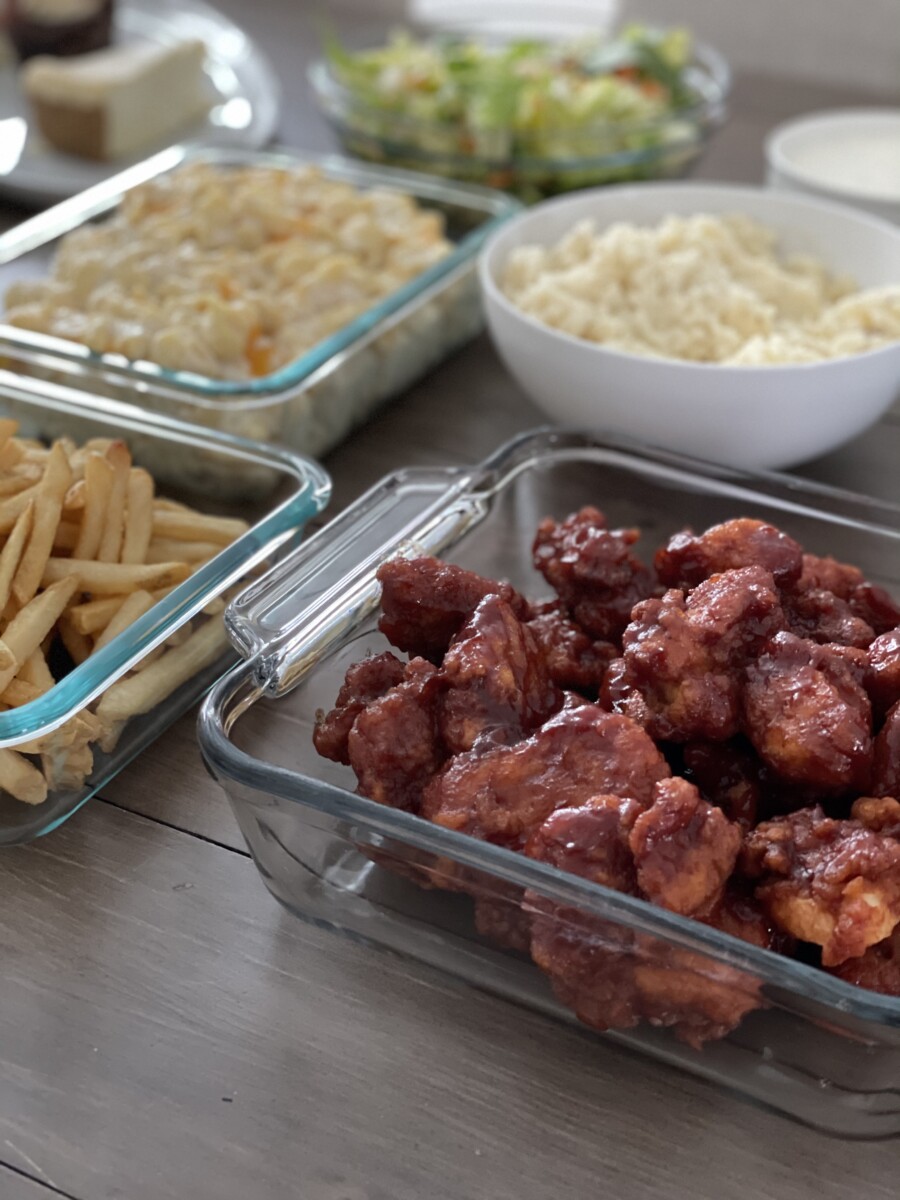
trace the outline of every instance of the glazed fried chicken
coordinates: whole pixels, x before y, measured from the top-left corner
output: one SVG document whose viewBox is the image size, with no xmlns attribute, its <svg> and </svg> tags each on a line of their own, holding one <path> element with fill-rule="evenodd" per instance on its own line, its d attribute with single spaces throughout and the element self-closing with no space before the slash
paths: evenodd
<svg viewBox="0 0 900 1200">
<path fill-rule="evenodd" d="M 348 759 L 357 776 L 359 794 L 392 807 L 418 812 L 423 789 L 444 761 L 446 754 L 438 733 L 436 704 L 438 689 L 436 668 L 424 659 L 418 658 L 407 664 L 403 680 L 372 702 L 356 717 L 347 739 Z"/>
<path fill-rule="evenodd" d="M 884 940 L 870 947 L 859 957 L 849 959 L 831 969 L 831 973 L 851 984 L 891 996 L 900 996 L 900 927 L 896 927 L 891 935 Z"/>
<path fill-rule="evenodd" d="M 866 682 L 870 697 L 877 712 L 885 714 L 900 700 L 900 627 L 881 635 L 873 640 L 868 649 L 869 668 Z"/>
<path fill-rule="evenodd" d="M 404 680 L 405 665 L 389 651 L 379 655 L 368 657 L 350 666 L 336 700 L 335 706 L 327 715 L 321 714 L 313 734 L 315 748 L 323 757 L 348 765 L 350 761 L 347 745 L 349 734 L 356 719 L 370 703 Z"/>
<path fill-rule="evenodd" d="M 870 792 L 876 796 L 888 796 L 900 798 L 900 700 L 889 710 L 882 727 L 875 740 Z"/>
<path fill-rule="evenodd" d="M 454 636 L 486 596 L 497 595 L 507 603 L 518 618 L 525 619 L 528 614 L 527 601 L 508 584 L 486 579 L 468 570 L 431 557 L 412 559 L 397 558 L 384 563 L 376 574 L 382 588 L 380 630 L 394 646 L 414 656 L 422 657 L 438 664 Z"/>
<path fill-rule="evenodd" d="M 743 695 L 744 729 L 763 761 L 782 779 L 802 785 L 812 784 L 827 794 L 868 787 L 873 753 L 871 706 L 868 697 L 845 659 L 831 647 L 816 645 L 784 631 L 775 635 L 758 658 L 748 664 Z"/>
<path fill-rule="evenodd" d="M 517 619 L 510 605 L 497 595 L 484 598 L 451 643 L 440 668 L 440 679 L 444 689 L 440 699 L 439 728 L 445 746 L 451 754 L 517 741 L 537 728 L 563 704 L 562 694 L 552 681 L 545 657 L 530 627 Z"/>
<path fill-rule="evenodd" d="M 603 683 L 609 665 L 618 654 L 618 650 L 612 643 L 592 638 L 578 625 L 566 617 L 558 608 L 536 614 L 527 623 L 527 627 L 543 653 L 551 680 L 560 688 L 566 690 L 577 690 L 588 696 L 596 697 Z"/>
<path fill-rule="evenodd" d="M 665 741 L 726 740 L 737 734 L 740 723 L 740 697 L 746 661 L 769 635 L 782 627 L 783 615 L 771 574 L 758 566 L 726 571 L 702 582 L 687 595 L 673 588 L 660 599 L 645 600 L 633 609 L 632 620 L 623 634 L 623 663 L 611 665 L 603 699 L 616 711 L 624 712 L 645 725 L 653 737 Z"/>
<path fill-rule="evenodd" d="M 549 517 L 540 523 L 533 547 L 534 565 L 554 589 L 579 626 L 594 638 L 614 641 L 628 623 L 633 605 L 653 593 L 653 582 L 650 572 L 630 550 L 639 537 L 638 530 L 609 530 L 604 516 L 597 508 L 585 507 L 559 524 Z"/>
<path fill-rule="evenodd" d="M 720 808 L 730 820 L 746 830 L 756 825 L 762 798 L 762 784 L 759 761 L 749 748 L 737 742 L 691 742 L 683 747 L 684 774 L 699 790 L 704 799 Z"/>
<path fill-rule="evenodd" d="M 773 526 L 751 518 L 738 518 L 713 527 L 697 537 L 689 531 L 675 534 L 666 546 L 657 552 L 654 563 L 660 581 L 668 587 L 690 589 L 717 573 L 745 567 L 759 567 L 770 573 L 779 588 L 791 585 L 799 579 L 803 566 L 802 548 L 791 538 Z"/>
<path fill-rule="evenodd" d="M 900 840 L 900 801 L 892 797 L 862 797 L 856 800 L 851 808 L 851 817 L 872 831 Z"/>
<path fill-rule="evenodd" d="M 863 954 L 866 949 L 889 936 L 900 919 L 900 843 L 853 820 L 840 821 L 827 818 L 818 806 L 763 823 L 745 837 L 739 867 L 747 878 L 756 881 L 755 896 L 777 926 L 800 940 L 822 946 L 822 963 L 831 967 Z"/>
<path fill-rule="evenodd" d="M 519 849 L 533 830 L 556 808 L 568 807 L 594 795 L 609 794 L 633 798 L 646 807 L 652 801 L 653 785 L 670 774 L 667 763 L 648 735 L 629 718 L 604 712 L 592 704 L 561 711 L 527 739 L 512 746 L 457 755 L 427 787 L 422 800 L 422 814 L 436 823 L 486 840 Z"/>
<path fill-rule="evenodd" d="M 681 778 L 675 777 L 656 784 L 653 804 L 635 819 L 629 838 L 641 893 L 656 904 L 685 916 L 702 915 L 711 912 L 722 899 L 725 883 L 732 874 L 741 846 L 741 830 L 729 821 L 722 811 L 702 800 L 695 786 Z"/>
</svg>

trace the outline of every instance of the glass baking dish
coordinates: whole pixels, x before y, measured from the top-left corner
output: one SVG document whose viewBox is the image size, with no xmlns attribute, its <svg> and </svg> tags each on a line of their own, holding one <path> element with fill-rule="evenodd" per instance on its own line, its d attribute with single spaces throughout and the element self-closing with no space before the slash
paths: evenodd
<svg viewBox="0 0 900 1200">
<path fill-rule="evenodd" d="M 0 323 L 0 366 L 57 379 L 85 392 L 87 404 L 95 394 L 107 395 L 194 423 L 257 440 L 283 444 L 315 458 L 324 454 L 387 400 L 395 396 L 483 327 L 474 263 L 485 237 L 520 207 L 513 199 L 489 189 L 448 182 L 391 168 L 364 165 L 335 155 L 317 156 L 296 151 L 193 150 L 175 146 L 0 235 L 0 299 L 14 280 L 44 277 L 57 244 L 66 233 L 111 212 L 129 190 L 189 163 L 202 162 L 228 167 L 259 166 L 288 170 L 301 165 L 317 165 L 326 177 L 360 188 L 394 188 L 443 213 L 453 252 L 278 372 L 244 382 L 209 378 L 111 354 L 99 355 L 76 343 Z"/>
<path fill-rule="evenodd" d="M 0 707 L 0 749 L 19 749 L 50 778 L 65 779 L 64 753 L 51 736 L 78 715 L 97 714 L 113 683 L 151 666 L 153 656 L 221 622 L 224 602 L 237 588 L 294 547 L 307 521 L 323 509 L 330 493 L 330 480 L 318 465 L 292 453 L 204 430 L 193 429 L 167 417 L 144 414 L 105 398 L 88 412 L 80 396 L 59 385 L 14 376 L 0 370 L 0 415 L 17 419 L 21 437 L 71 437 L 78 445 L 96 436 L 123 440 L 131 449 L 135 465 L 171 461 L 164 478 L 157 477 L 157 494 L 215 516 L 241 516 L 250 527 L 147 611 L 36 699 L 13 708 Z M 105 722 L 103 738 L 90 744 L 93 756 L 90 772 L 81 784 L 53 786 L 44 802 L 31 806 L 0 789 L 0 845 L 23 842 L 56 828 L 195 702 L 236 657 L 223 632 L 220 638 L 210 631 L 203 653 L 191 654 L 197 669 L 171 690 L 180 672 L 156 674 L 160 699 L 147 711 L 138 705 L 133 716 Z M 252 493 L 238 489 L 231 504 L 222 499 L 218 479 L 229 472 L 254 482 Z M 51 757 L 63 753 L 62 763 Z M 173 665 L 172 657 L 158 660 Z"/>
<path fill-rule="evenodd" d="M 353 771 L 317 756 L 311 741 L 317 712 L 331 708 L 348 665 L 389 645 L 375 627 L 378 564 L 400 551 L 441 554 L 473 570 L 509 580 L 533 597 L 547 590 L 531 566 L 530 545 L 537 522 L 548 513 L 560 517 L 588 502 L 601 507 L 613 526 L 640 526 L 651 545 L 687 524 L 699 528 L 741 513 L 773 520 L 816 551 L 859 563 L 872 579 L 890 587 L 900 584 L 900 509 L 786 476 L 753 475 L 566 432 L 540 431 L 517 440 L 475 469 L 409 469 L 389 477 L 233 602 L 225 619 L 246 660 L 215 685 L 200 711 L 200 739 L 204 758 L 225 789 L 266 886 L 292 912 L 449 971 L 468 982 L 567 1021 L 575 1020 L 518 944 L 525 919 L 537 920 L 550 906 L 564 938 L 591 944 L 661 988 L 679 985 L 684 1015 L 676 1032 L 647 1023 L 607 1036 L 738 1091 L 813 1126 L 847 1137 L 879 1137 L 900 1133 L 900 1000 L 862 990 L 810 967 L 557 869 L 355 795 Z M 738 1023 L 731 1035 L 699 1046 L 705 1022 L 724 1014 Z"/>
</svg>

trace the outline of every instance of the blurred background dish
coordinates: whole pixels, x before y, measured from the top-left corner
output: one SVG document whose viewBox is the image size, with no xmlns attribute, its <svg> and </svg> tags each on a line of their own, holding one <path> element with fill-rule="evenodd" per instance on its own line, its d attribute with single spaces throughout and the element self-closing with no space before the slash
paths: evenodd
<svg viewBox="0 0 900 1200">
<path fill-rule="evenodd" d="M 842 201 L 889 220 L 900 222 L 900 108 L 859 108 L 813 113 L 778 126 L 766 139 L 767 180 L 770 186 L 781 190 Z"/>
<path fill-rule="evenodd" d="M 900 229 L 843 206 L 754 188 L 693 184 L 650 184 L 645 186 L 598 189 L 549 202 L 513 218 L 486 246 L 479 266 L 489 328 L 502 358 L 523 389 L 554 421 L 591 430 L 629 436 L 650 444 L 745 468 L 783 468 L 832 450 L 864 430 L 888 410 L 900 391 L 900 342 L 863 353 L 823 361 L 756 366 L 682 361 L 627 353 L 560 331 L 523 312 L 505 295 L 501 283 L 512 252 L 522 246 L 553 246 L 583 218 L 592 218 L 599 233 L 617 221 L 653 227 L 669 216 L 740 213 L 775 230 L 781 255 L 814 255 L 833 273 L 851 275 L 860 288 L 888 287 L 900 279 Z"/>
<path fill-rule="evenodd" d="M 724 119 L 731 74 L 723 58 L 710 47 L 695 44 L 686 30 L 657 30 L 634 25 L 612 38 L 597 32 L 566 40 L 497 39 L 497 25 L 483 33 L 480 25 L 467 32 L 422 40 L 402 31 L 380 46 L 357 51 L 329 38 L 324 58 L 310 68 L 310 81 L 320 107 L 349 153 L 361 158 L 505 189 L 528 201 L 585 186 L 683 175 L 699 158 L 711 133 Z"/>
<path fill-rule="evenodd" d="M 271 139 L 277 125 L 280 103 L 280 85 L 268 59 L 240 28 L 202 0 L 119 0 L 115 11 L 116 41 L 145 42 L 161 46 L 198 39 L 207 47 L 203 81 L 209 93 L 209 112 L 185 129 L 182 143 L 258 149 Z M 0 192 L 23 203 L 42 205 L 68 198 L 107 178 L 129 165 L 128 158 L 102 164 L 52 150 L 39 135 L 31 108 L 23 92 L 17 64 L 10 60 L 0 63 Z M 153 149 L 164 149 L 163 145 L 141 149 L 135 161 Z"/>
</svg>

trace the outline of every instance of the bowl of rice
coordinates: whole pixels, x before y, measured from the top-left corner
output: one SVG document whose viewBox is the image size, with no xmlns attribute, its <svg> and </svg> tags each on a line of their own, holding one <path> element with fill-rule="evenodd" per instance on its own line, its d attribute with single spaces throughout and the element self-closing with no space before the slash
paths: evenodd
<svg viewBox="0 0 900 1200">
<path fill-rule="evenodd" d="M 710 184 L 646 184 L 594 190 L 537 205 L 505 225 L 482 250 L 480 274 L 489 328 L 502 358 L 527 393 L 553 420 L 598 432 L 617 434 L 710 460 L 752 469 L 784 468 L 829 452 L 870 427 L 900 398 L 900 228 L 842 205 L 758 189 Z"/>
</svg>

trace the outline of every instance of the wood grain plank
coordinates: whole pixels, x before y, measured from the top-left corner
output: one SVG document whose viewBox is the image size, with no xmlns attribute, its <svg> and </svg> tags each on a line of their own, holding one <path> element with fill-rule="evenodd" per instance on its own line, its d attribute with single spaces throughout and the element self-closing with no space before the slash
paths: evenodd
<svg viewBox="0 0 900 1200">
<path fill-rule="evenodd" d="M 706 1085 L 452 982 L 442 975 L 306 924 L 284 913 L 265 892 L 250 861 L 231 852 L 103 805 L 86 808 L 52 837 L 5 855 L 0 884 L 0 911 L 11 915 L 5 933 L 3 1000 L 0 1010 L 0 1147 L 11 1142 L 64 1191 L 87 1200 L 378 1200 L 545 1199 L 609 1195 L 621 1200 L 747 1200 L 841 1200 L 851 1194 L 882 1200 L 895 1196 L 895 1146 L 840 1143 L 804 1130 Z"/>
</svg>

